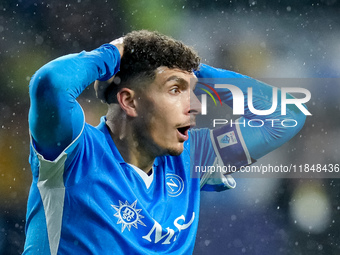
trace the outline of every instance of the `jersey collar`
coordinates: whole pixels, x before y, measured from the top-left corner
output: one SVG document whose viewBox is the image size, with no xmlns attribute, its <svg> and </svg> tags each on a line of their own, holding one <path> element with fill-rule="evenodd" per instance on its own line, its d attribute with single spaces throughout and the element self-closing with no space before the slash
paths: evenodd
<svg viewBox="0 0 340 255">
<path fill-rule="evenodd" d="M 100 123 L 96 128 L 104 134 L 107 141 L 110 147 L 112 152 L 116 159 L 120 164 L 126 163 L 118 150 L 111 136 L 107 126 L 106 123 L 106 116 L 102 116 L 100 120 Z"/>
</svg>

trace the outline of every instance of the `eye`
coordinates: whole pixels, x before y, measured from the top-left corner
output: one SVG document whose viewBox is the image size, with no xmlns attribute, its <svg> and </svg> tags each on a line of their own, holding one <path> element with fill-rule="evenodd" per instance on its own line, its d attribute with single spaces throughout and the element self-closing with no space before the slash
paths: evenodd
<svg viewBox="0 0 340 255">
<path fill-rule="evenodd" d="M 176 87 L 172 87 L 169 92 L 172 94 L 176 94 L 180 93 L 180 90 L 178 86 L 174 86 Z"/>
</svg>

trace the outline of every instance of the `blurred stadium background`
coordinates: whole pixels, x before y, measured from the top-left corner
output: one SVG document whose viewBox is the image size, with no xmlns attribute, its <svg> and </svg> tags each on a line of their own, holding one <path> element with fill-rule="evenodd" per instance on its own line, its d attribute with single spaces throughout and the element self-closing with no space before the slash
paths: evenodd
<svg viewBox="0 0 340 255">
<path fill-rule="evenodd" d="M 0 0 L 0 218 L 0 254 L 6 255 L 19 254 L 23 251 L 26 205 L 31 179 L 31 174 L 28 162 L 29 144 L 27 117 L 29 105 L 28 86 L 30 78 L 40 66 L 61 55 L 95 48 L 134 29 L 151 29 L 170 35 L 194 47 L 201 55 L 202 61 L 211 65 L 236 71 L 259 79 L 278 78 L 286 82 L 293 78 L 310 78 L 313 82 L 305 86 L 312 92 L 312 100 L 307 104 L 313 116 L 308 118 L 303 130 L 297 137 L 274 153 L 261 159 L 262 164 L 297 163 L 339 163 L 340 121 L 339 106 L 340 86 L 338 79 L 340 75 L 340 3 L 336 0 L 251 0 L 247 1 L 205 0 L 126 0 L 114 0 L 98 1 L 88 0 L 66 1 Z M 318 178 L 304 179 L 288 178 L 237 178 L 238 186 L 235 190 L 219 193 L 202 193 L 200 222 L 194 254 L 309 254 L 340 254 L 340 200 L 340 179 Z M 95 99 L 91 85 L 79 99 L 86 113 L 87 121 L 94 125 L 98 124 L 100 116 L 105 114 L 107 108 Z"/>
</svg>

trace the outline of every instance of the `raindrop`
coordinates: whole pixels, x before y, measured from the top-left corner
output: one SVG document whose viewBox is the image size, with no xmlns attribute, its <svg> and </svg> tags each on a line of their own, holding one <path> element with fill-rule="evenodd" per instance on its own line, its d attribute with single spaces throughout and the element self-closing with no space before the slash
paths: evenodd
<svg viewBox="0 0 340 255">
<path fill-rule="evenodd" d="M 38 35 L 37 35 L 35 40 L 36 44 L 41 45 L 44 41 L 43 37 Z"/>
<path fill-rule="evenodd" d="M 249 5 L 252 6 L 256 5 L 256 1 L 249 1 Z"/>
</svg>

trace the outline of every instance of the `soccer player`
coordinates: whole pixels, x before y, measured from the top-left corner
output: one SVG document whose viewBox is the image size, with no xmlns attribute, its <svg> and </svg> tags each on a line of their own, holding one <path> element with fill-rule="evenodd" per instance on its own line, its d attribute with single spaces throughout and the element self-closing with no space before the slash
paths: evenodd
<svg viewBox="0 0 340 255">
<path fill-rule="evenodd" d="M 92 51 L 64 56 L 50 62 L 37 71 L 30 82 L 31 107 L 29 113 L 29 122 L 31 141 L 30 161 L 33 177 L 27 208 L 26 239 L 24 254 L 164 254 L 189 254 L 193 251 L 199 216 L 200 190 L 223 190 L 236 187 L 234 179 L 229 175 L 206 173 L 200 178 L 191 178 L 191 166 L 196 165 L 232 164 L 238 166 L 247 165 L 286 142 L 301 129 L 305 117 L 297 108 L 287 106 L 287 115 L 299 123 L 292 129 L 269 123 L 260 128 L 251 128 L 242 125 L 226 126 L 214 130 L 189 128 L 195 126 L 195 118 L 200 112 L 201 104 L 193 93 L 198 78 L 240 78 L 236 85 L 245 93 L 248 86 L 256 87 L 253 93 L 254 108 L 270 109 L 271 86 L 233 72 L 215 68 L 202 64 L 194 51 L 180 42 L 159 33 L 146 31 L 134 31 L 121 38 Z M 101 118 L 99 126 L 94 127 L 84 122 L 84 114 L 76 99 L 82 91 L 94 81 L 98 96 L 108 104 L 108 114 Z M 232 106 L 232 95 L 228 89 L 217 89 L 224 103 Z M 228 146 L 219 146 L 219 139 L 227 135 L 233 142 Z M 252 114 L 246 106 L 243 120 L 262 117 Z M 276 111 L 266 118 L 281 119 L 280 113 Z"/>
</svg>

